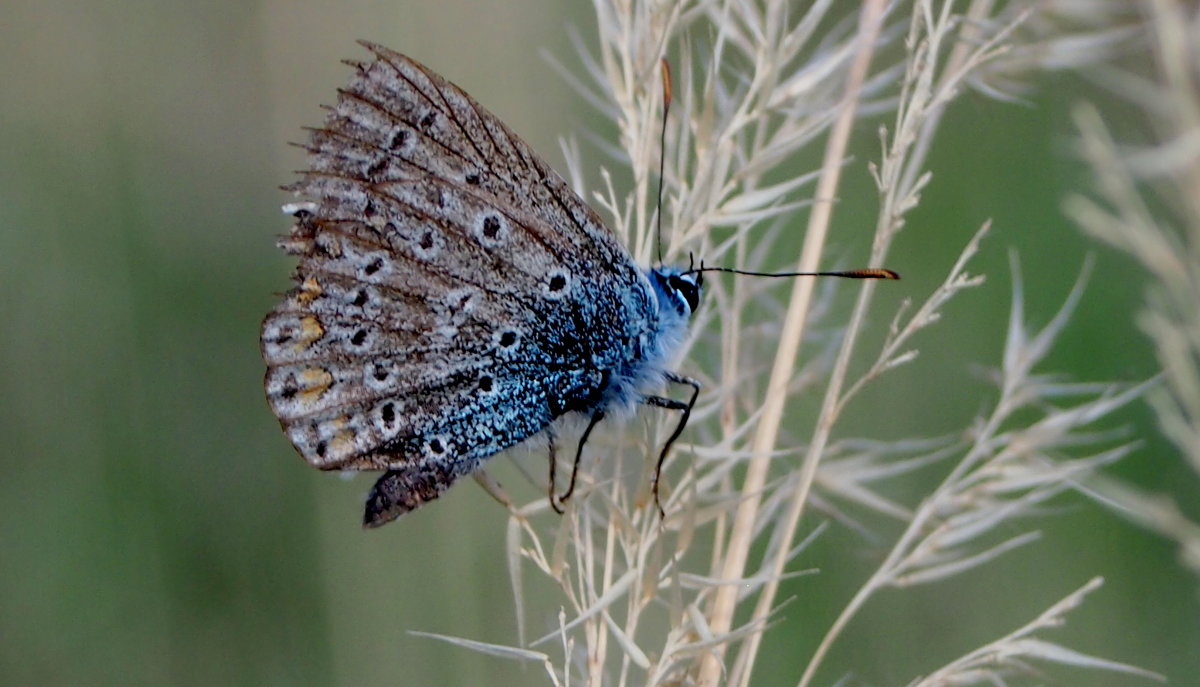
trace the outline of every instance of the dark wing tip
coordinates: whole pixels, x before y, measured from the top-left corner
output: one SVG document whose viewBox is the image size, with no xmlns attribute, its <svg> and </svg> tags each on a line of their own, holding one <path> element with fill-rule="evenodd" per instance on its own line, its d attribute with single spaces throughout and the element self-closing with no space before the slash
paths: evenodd
<svg viewBox="0 0 1200 687">
<path fill-rule="evenodd" d="M 411 59 L 404 55 L 378 43 L 361 39 L 356 42 L 371 52 L 380 60 L 396 60 L 411 61 Z"/>
</svg>

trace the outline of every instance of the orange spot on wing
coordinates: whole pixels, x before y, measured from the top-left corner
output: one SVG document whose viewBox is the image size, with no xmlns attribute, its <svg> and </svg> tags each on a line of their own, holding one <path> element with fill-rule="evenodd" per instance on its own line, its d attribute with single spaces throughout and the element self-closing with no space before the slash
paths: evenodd
<svg viewBox="0 0 1200 687">
<path fill-rule="evenodd" d="M 317 298 L 322 295 L 323 289 L 314 277 L 308 277 L 301 285 L 298 292 L 295 296 L 295 301 L 301 305 L 309 305 Z"/>
<path fill-rule="evenodd" d="M 299 352 L 305 350 L 324 336 L 325 330 L 316 316 L 312 315 L 306 315 L 300 319 L 300 331 L 299 336 L 295 345 L 295 350 Z"/>
<path fill-rule="evenodd" d="M 309 368 L 300 373 L 298 380 L 303 389 L 300 393 L 300 398 L 303 403 L 315 403 L 325 391 L 333 385 L 333 376 L 329 371 L 322 368 Z"/>
</svg>

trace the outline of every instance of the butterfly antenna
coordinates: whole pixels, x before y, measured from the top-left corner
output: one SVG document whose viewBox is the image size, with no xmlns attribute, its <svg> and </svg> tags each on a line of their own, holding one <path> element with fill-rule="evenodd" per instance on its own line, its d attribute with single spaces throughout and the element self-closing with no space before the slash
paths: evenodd
<svg viewBox="0 0 1200 687">
<path fill-rule="evenodd" d="M 663 86 L 663 107 L 662 124 L 660 134 L 660 155 L 659 174 L 657 194 L 657 238 L 658 264 L 663 264 L 662 247 L 662 227 L 665 162 L 667 123 L 667 118 L 672 98 L 672 92 L 669 62 L 664 56 L 660 61 Z"/>
<path fill-rule="evenodd" d="M 839 271 L 793 272 L 781 272 L 771 273 L 742 270 L 724 267 L 707 267 L 702 265 L 698 268 L 689 268 L 684 274 L 708 272 L 722 272 L 749 276 L 772 277 L 799 277 L 803 276 L 824 277 L 835 277 L 855 279 L 874 279 L 897 280 L 901 278 L 899 274 L 893 270 L 882 268 L 870 268 Z"/>
</svg>

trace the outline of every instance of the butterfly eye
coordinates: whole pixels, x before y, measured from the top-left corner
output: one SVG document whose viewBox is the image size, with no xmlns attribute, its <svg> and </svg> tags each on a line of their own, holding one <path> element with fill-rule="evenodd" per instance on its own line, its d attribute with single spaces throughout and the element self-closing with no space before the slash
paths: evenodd
<svg viewBox="0 0 1200 687">
<path fill-rule="evenodd" d="M 671 289 L 679 295 L 687 304 L 689 314 L 695 312 L 699 305 L 700 289 L 700 278 L 694 278 L 690 275 L 674 276 L 669 278 L 668 283 Z"/>
</svg>

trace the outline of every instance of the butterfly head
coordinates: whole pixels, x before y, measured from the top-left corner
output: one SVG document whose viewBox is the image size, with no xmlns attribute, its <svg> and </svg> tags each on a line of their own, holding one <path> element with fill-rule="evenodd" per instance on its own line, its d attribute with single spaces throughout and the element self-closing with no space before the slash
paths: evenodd
<svg viewBox="0 0 1200 687">
<path fill-rule="evenodd" d="M 668 305 L 681 317 L 687 319 L 698 309 L 703 281 L 703 273 L 678 267 L 665 266 L 651 269 L 651 279 L 658 293 L 661 303 Z"/>
</svg>

